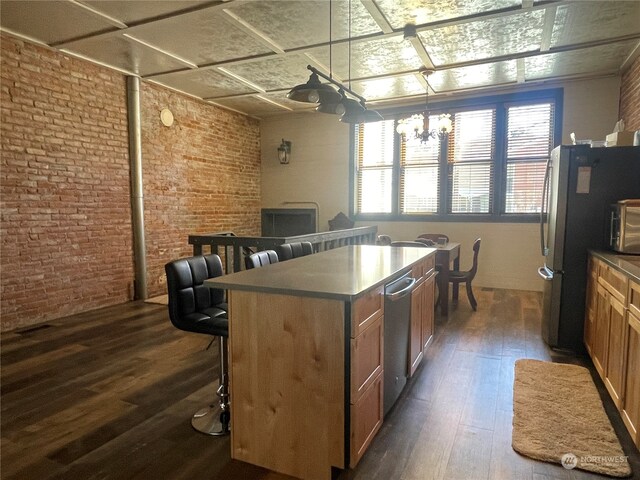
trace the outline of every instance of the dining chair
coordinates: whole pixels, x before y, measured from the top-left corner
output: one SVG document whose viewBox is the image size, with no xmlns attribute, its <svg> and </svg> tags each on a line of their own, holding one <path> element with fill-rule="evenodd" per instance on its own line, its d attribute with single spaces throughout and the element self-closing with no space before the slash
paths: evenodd
<svg viewBox="0 0 640 480">
<path fill-rule="evenodd" d="M 473 247 L 473 261 L 471 269 L 467 271 L 449 271 L 449 282 L 458 285 L 461 283 L 465 283 L 468 299 L 474 311 L 477 311 L 477 302 L 473 294 L 472 288 L 471 284 L 476 274 L 478 266 L 478 257 L 481 241 L 481 237 L 475 240 Z M 453 298 L 454 303 L 457 302 L 457 298 Z M 457 288 L 454 288 L 454 295 L 457 290 Z"/>
<path fill-rule="evenodd" d="M 421 248 L 422 247 L 426 248 L 428 246 L 427 245 L 421 242 L 413 241 L 393 241 L 395 242 L 391 242 L 390 246 L 395 247 L 417 247 Z"/>
<path fill-rule="evenodd" d="M 440 241 L 441 237 L 445 239 L 447 243 L 449 242 L 449 238 L 446 234 L 434 233 L 427 233 L 423 234 L 420 234 L 416 240 L 418 241 L 421 239 L 429 240 L 433 242 L 436 244 Z"/>
<path fill-rule="evenodd" d="M 424 244 L 425 245 L 430 247 L 435 246 L 438 244 L 434 241 L 429 239 L 423 238 L 418 238 L 414 241 L 417 242 L 419 242 Z"/>
</svg>

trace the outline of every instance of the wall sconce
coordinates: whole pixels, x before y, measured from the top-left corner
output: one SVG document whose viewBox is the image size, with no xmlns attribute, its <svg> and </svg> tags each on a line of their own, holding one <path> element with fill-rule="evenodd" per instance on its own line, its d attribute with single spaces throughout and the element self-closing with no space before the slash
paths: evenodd
<svg viewBox="0 0 640 480">
<path fill-rule="evenodd" d="M 283 139 L 278 149 L 278 158 L 281 164 L 289 164 L 291 152 L 292 142 Z"/>
</svg>

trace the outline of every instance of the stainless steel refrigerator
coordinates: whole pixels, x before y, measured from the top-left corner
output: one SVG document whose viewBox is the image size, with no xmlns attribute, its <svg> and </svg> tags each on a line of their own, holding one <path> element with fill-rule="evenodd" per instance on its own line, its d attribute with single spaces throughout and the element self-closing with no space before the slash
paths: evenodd
<svg viewBox="0 0 640 480">
<path fill-rule="evenodd" d="M 542 338 L 553 348 L 581 353 L 584 349 L 583 342 L 588 249 L 607 249 L 609 206 L 619 200 L 630 198 L 640 198 L 640 147 L 625 147 L 591 148 L 585 145 L 555 147 L 547 164 L 540 222 L 540 239 L 544 265 L 537 270 L 544 279 L 542 328 Z"/>
</svg>

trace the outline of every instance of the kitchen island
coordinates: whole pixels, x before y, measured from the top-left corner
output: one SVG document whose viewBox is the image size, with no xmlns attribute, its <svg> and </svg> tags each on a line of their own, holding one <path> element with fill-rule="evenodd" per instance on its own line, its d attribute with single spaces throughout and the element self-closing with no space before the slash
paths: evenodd
<svg viewBox="0 0 640 480">
<path fill-rule="evenodd" d="M 215 278 L 205 282 L 207 286 L 227 289 L 229 308 L 229 352 L 231 396 L 231 454 L 233 458 L 303 479 L 326 480 L 331 478 L 332 468 L 342 469 L 355 466 L 379 429 L 383 421 L 384 322 L 394 321 L 384 318 L 384 286 L 410 272 L 418 287 L 411 293 L 411 302 L 427 307 L 412 310 L 411 333 L 420 349 L 429 344 L 433 331 L 433 299 L 435 248 L 399 248 L 359 245 L 339 248 L 264 267 Z"/>
</svg>

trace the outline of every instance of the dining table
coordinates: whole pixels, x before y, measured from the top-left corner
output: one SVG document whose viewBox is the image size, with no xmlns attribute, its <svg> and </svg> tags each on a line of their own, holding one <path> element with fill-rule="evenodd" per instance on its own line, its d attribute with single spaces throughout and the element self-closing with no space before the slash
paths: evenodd
<svg viewBox="0 0 640 480">
<path fill-rule="evenodd" d="M 447 242 L 447 243 L 434 245 L 433 248 L 437 248 L 435 260 L 437 270 L 439 271 L 437 278 L 437 282 L 439 291 L 439 302 L 441 314 L 448 317 L 449 295 L 449 271 L 454 270 L 459 271 L 460 267 L 460 243 L 456 242 Z M 458 283 L 453 284 L 452 297 L 455 302 L 458 297 Z M 451 270 L 451 265 L 454 267 Z"/>
</svg>

